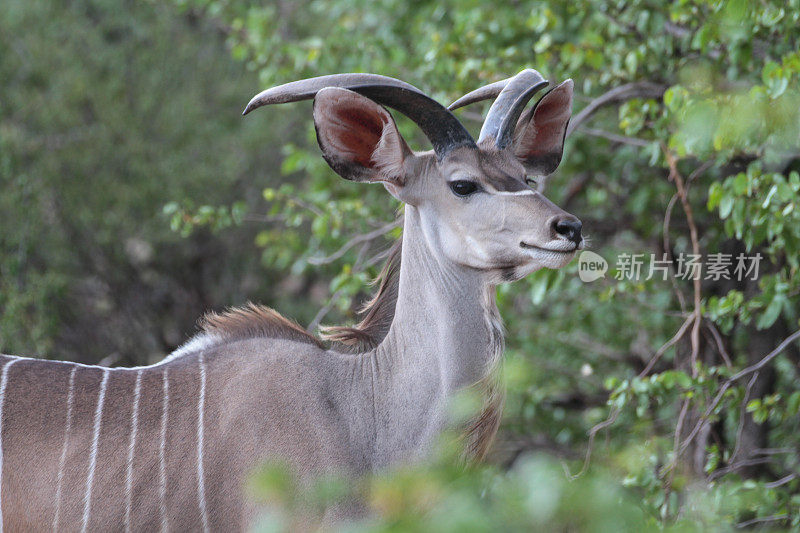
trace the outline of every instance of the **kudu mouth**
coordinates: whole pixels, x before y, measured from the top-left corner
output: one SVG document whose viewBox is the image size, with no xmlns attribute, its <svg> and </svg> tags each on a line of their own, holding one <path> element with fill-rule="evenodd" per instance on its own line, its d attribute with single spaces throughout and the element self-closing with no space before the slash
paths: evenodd
<svg viewBox="0 0 800 533">
<path fill-rule="evenodd" d="M 523 249 L 532 250 L 536 250 L 560 254 L 572 254 L 578 251 L 583 241 L 579 244 L 573 244 L 569 249 L 549 248 L 535 245 L 520 241 L 519 245 Z"/>
</svg>

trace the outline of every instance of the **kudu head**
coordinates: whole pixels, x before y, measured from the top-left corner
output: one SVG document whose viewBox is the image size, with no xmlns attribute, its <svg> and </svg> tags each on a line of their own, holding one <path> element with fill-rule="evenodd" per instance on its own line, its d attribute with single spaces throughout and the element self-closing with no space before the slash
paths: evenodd
<svg viewBox="0 0 800 533">
<path fill-rule="evenodd" d="M 417 210 L 425 240 L 433 253 L 463 267 L 486 273 L 491 282 L 516 280 L 542 267 L 557 268 L 566 265 L 583 245 L 580 220 L 553 204 L 535 189 L 534 178 L 552 173 L 560 162 L 572 101 L 572 80 L 567 80 L 544 95 L 533 107 L 523 110 L 534 94 L 548 84 L 536 70 L 526 70 L 511 78 L 488 85 L 468 94 L 451 104 L 450 109 L 495 97 L 476 143 L 454 114 L 413 86 L 392 78 L 371 74 L 339 74 L 297 81 L 262 91 L 251 100 L 243 114 L 264 105 L 314 98 L 314 117 L 318 142 L 328 164 L 346 180 L 383 182 L 389 193 Z M 392 117 L 383 105 L 401 111 L 419 126 L 434 146 L 432 152 L 413 152 L 401 136 Z"/>
</svg>

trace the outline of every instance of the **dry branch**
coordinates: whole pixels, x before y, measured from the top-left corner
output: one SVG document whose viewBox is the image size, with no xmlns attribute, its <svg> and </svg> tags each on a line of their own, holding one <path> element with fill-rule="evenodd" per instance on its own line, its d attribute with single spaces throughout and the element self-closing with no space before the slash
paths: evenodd
<svg viewBox="0 0 800 533">
<path fill-rule="evenodd" d="M 593 100 L 577 114 L 572 117 L 567 130 L 567 136 L 571 135 L 575 130 L 601 108 L 606 106 L 624 102 L 636 98 L 653 98 L 660 99 L 668 87 L 667 85 L 646 81 L 642 81 L 623 85 L 610 90 L 599 97 Z"/>
<path fill-rule="evenodd" d="M 382 236 L 401 225 L 402 221 L 398 219 L 390 223 L 386 224 L 375 230 L 362 234 L 357 235 L 349 240 L 335 252 L 327 256 L 314 258 L 309 258 L 308 262 L 313 265 L 320 265 L 332 263 L 342 257 L 349 249 L 358 244 L 362 243 L 366 243 Z"/>
</svg>

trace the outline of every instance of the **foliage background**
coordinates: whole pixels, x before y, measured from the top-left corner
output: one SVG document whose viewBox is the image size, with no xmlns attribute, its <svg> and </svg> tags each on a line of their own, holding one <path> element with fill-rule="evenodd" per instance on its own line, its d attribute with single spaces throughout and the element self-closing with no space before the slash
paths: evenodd
<svg viewBox="0 0 800 533">
<path fill-rule="evenodd" d="M 308 103 L 262 110 L 243 121 L 238 114 L 250 95 L 267 86 L 329 72 L 368 71 L 400 77 L 446 103 L 474 88 L 531 66 L 552 80 L 576 80 L 574 127 L 559 171 L 539 184 L 550 198 L 582 219 L 593 249 L 614 263 L 617 254 L 762 253 L 759 281 L 616 280 L 613 273 L 589 285 L 579 281 L 575 264 L 559 272 L 543 271 L 497 291 L 508 330 L 506 372 L 509 394 L 504 421 L 489 466 L 454 470 L 447 451 L 435 463 L 390 478 L 370 480 L 363 487 L 379 517 L 368 529 L 490 530 L 494 527 L 594 530 L 800 528 L 798 338 L 800 226 L 800 54 L 800 1 L 542 2 L 306 0 L 253 5 L 236 0 L 176 0 L 172 3 L 90 0 L 61 3 L 9 0 L 0 5 L 0 351 L 114 365 L 147 363 L 161 358 L 193 332 L 193 323 L 204 311 L 254 300 L 269 304 L 309 326 L 352 320 L 388 245 L 401 231 L 394 222 L 398 206 L 383 190 L 337 179 L 318 155 Z M 287 513 L 296 503 L 286 477 L 272 470 L 257 478 L 259 495 L 280 494 Z M 407 120 L 397 117 L 404 135 L 423 150 L 426 142 Z M 481 125 L 477 107 L 458 114 L 475 132 Z M 263 528 L 289 526 L 290 514 L 274 512 Z M 319 500 L 341 496 L 335 484 L 319 488 Z"/>
</svg>

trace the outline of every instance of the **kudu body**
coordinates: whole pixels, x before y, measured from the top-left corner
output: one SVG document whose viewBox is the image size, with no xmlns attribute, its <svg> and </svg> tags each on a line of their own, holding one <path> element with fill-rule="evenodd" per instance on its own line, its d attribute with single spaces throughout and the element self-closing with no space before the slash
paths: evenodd
<svg viewBox="0 0 800 533">
<path fill-rule="evenodd" d="M 379 291 L 360 327 L 332 329 L 330 347 L 268 308 L 252 306 L 205 318 L 202 332 L 159 364 L 146 367 L 117 369 L 0 355 L 0 527 L 10 531 L 65 530 L 231 530 L 247 528 L 257 510 L 246 498 L 243 484 L 251 470 L 267 459 L 282 458 L 306 481 L 326 472 L 356 476 L 420 458 L 447 424 L 446 403 L 455 391 L 477 384 L 489 385 L 502 353 L 502 331 L 494 300 L 495 284 L 518 279 L 541 267 L 563 267 L 581 246 L 580 223 L 527 185 L 527 175 L 552 173 L 560 161 L 572 97 L 571 80 L 557 86 L 528 111 L 521 112 L 534 92 L 546 84 L 538 73 L 529 70 L 465 96 L 451 107 L 496 97 L 477 144 L 449 111 L 405 82 L 374 75 L 336 75 L 295 82 L 267 90 L 251 100 L 246 112 L 261 105 L 313 98 L 318 139 L 327 162 L 346 179 L 380 182 L 405 205 L 403 243 L 389 259 Z M 480 457 L 496 432 L 502 400 L 498 391 L 487 391 L 486 406 L 469 428 L 467 447 Z M 391 116 L 381 103 L 412 117 L 432 142 L 433 152 L 413 153 L 397 131 Z M 358 512 L 344 507 L 328 512 L 332 519 Z"/>
</svg>

